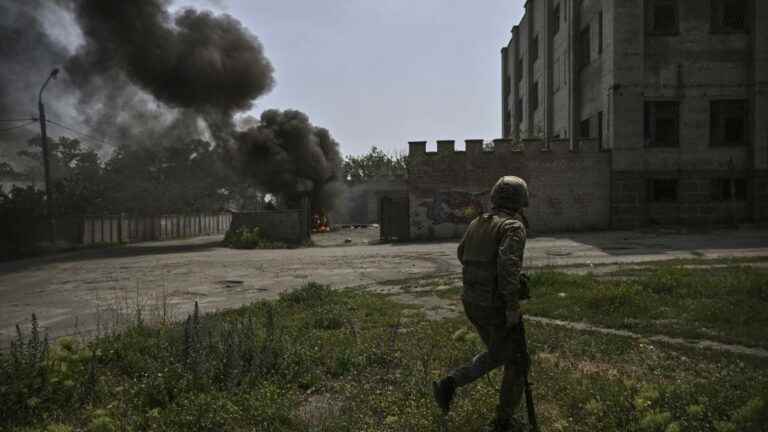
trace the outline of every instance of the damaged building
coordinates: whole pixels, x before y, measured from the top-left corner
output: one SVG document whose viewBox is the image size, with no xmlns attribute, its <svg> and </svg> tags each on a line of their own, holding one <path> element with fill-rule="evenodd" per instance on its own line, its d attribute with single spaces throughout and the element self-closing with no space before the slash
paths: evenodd
<svg viewBox="0 0 768 432">
<path fill-rule="evenodd" d="M 526 2 L 526 12 L 521 22 L 513 28 L 510 43 L 502 49 L 502 132 L 504 137 L 553 139 L 568 138 L 573 149 L 581 138 L 597 139 L 601 148 L 610 152 L 611 226 L 630 227 L 651 223 L 676 224 L 758 220 L 768 217 L 768 48 L 768 4 L 760 0 L 533 0 Z"/>
<path fill-rule="evenodd" d="M 480 140 L 467 140 L 465 150 L 457 151 L 453 141 L 437 141 L 437 151 L 426 151 L 426 142 L 410 142 L 408 187 L 409 200 L 390 202 L 383 210 L 409 214 L 408 230 L 392 226 L 412 238 L 457 238 L 477 213 L 488 208 L 488 191 L 497 177 L 512 174 L 526 178 L 532 191 L 530 219 L 535 232 L 608 228 L 632 228 L 656 224 L 702 226 L 768 220 L 768 28 L 768 1 L 750 0 L 528 0 L 521 23 L 513 27 L 511 39 L 501 51 L 502 139 L 487 144 Z"/>
</svg>

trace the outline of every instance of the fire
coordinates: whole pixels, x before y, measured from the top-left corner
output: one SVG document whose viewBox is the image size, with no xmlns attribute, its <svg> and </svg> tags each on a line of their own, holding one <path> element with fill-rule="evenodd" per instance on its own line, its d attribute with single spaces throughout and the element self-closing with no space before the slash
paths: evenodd
<svg viewBox="0 0 768 432">
<path fill-rule="evenodd" d="M 330 225 L 327 217 L 324 211 L 321 210 L 313 215 L 312 220 L 312 233 L 326 233 L 331 231 Z"/>
</svg>

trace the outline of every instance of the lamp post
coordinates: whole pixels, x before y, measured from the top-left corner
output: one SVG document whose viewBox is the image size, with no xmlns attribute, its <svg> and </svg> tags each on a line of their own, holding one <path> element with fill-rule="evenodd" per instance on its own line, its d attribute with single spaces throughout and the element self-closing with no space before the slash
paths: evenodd
<svg viewBox="0 0 768 432">
<path fill-rule="evenodd" d="M 53 202 L 53 193 L 51 183 L 49 153 L 46 130 L 46 120 L 42 96 L 43 92 L 51 79 L 56 79 L 59 69 L 54 68 L 40 89 L 38 97 L 39 119 L 41 131 L 41 140 L 44 169 L 44 177 L 46 193 L 46 208 L 50 231 L 49 232 L 51 244 L 54 244 L 56 240 L 56 227 Z"/>
</svg>

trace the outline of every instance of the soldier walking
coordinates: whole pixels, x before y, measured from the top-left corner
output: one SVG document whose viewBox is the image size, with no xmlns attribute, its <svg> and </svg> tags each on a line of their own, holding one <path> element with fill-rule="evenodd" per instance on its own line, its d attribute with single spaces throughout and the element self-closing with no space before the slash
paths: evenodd
<svg viewBox="0 0 768 432">
<path fill-rule="evenodd" d="M 521 354 L 521 337 L 516 328 L 521 319 L 519 301 L 522 297 L 520 280 L 526 236 L 527 221 L 522 210 L 528 206 L 528 189 L 524 180 L 513 176 L 505 176 L 498 180 L 491 192 L 492 211 L 479 216 L 471 222 L 458 248 L 458 258 L 463 266 L 463 280 L 462 301 L 466 315 L 478 332 L 488 351 L 475 356 L 470 363 L 451 371 L 448 376 L 433 384 L 435 399 L 444 414 L 448 413 L 456 389 L 473 382 L 500 366 L 505 368 L 495 417 L 487 430 L 496 432 L 523 431 L 524 424 L 513 416 L 522 399 L 528 358 Z"/>
</svg>

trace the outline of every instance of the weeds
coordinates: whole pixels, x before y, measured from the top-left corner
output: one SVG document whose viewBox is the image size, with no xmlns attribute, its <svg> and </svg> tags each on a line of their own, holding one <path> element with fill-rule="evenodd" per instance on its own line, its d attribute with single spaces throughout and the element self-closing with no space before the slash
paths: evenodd
<svg viewBox="0 0 768 432">
<path fill-rule="evenodd" d="M 404 320 L 405 307 L 375 294 L 335 290 L 311 283 L 272 302 L 259 302 L 240 309 L 207 315 L 198 304 L 179 325 L 135 324 L 122 333 L 101 337 L 86 344 L 74 339 L 61 339 L 49 348 L 34 319 L 29 332 L 21 331 L 9 354 L 0 356 L 0 430 L 39 431 L 306 431 L 434 431 L 440 417 L 432 399 L 430 382 L 448 370 L 467 361 L 482 348 L 480 340 L 463 317 L 434 322 L 410 311 Z M 533 361 L 532 378 L 543 430 L 562 431 L 763 431 L 768 421 L 766 410 L 768 379 L 765 365 L 747 358 L 685 350 L 675 350 L 611 336 L 597 336 L 532 322 L 528 329 Z M 469 391 L 460 390 L 449 421 L 452 430 L 476 430 L 492 416 L 496 403 L 500 375 L 497 371 L 486 380 L 477 381 Z"/>
<path fill-rule="evenodd" d="M 229 230 L 225 235 L 224 244 L 235 249 L 281 249 L 289 247 L 286 243 L 269 240 L 263 234 L 260 227 L 246 228 L 248 227 L 241 227 L 236 230 Z"/>
</svg>

